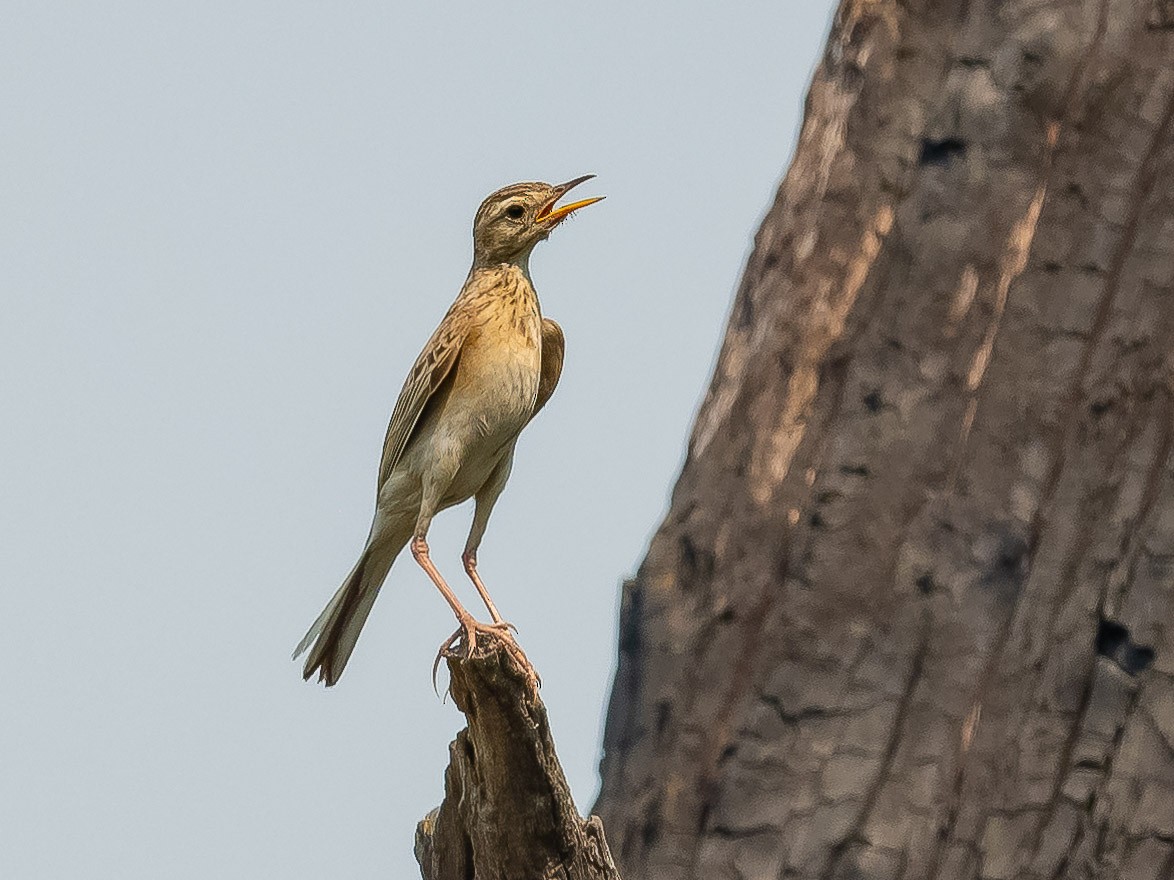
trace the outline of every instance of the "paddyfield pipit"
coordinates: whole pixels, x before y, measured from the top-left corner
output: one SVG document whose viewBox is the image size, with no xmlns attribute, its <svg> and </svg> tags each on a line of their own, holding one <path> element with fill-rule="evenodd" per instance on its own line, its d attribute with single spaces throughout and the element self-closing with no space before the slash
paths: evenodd
<svg viewBox="0 0 1174 880">
<path fill-rule="evenodd" d="M 458 620 L 458 629 L 441 647 L 438 658 L 461 641 L 466 657 L 472 654 L 479 634 L 500 639 L 534 682 L 537 677 L 491 599 L 477 572 L 477 552 L 491 513 L 509 477 L 518 435 L 552 395 L 561 374 L 565 341 L 558 323 L 543 317 L 529 271 L 529 258 L 534 247 L 568 216 L 602 196 L 557 206 L 559 198 L 594 175 L 587 175 L 560 185 L 535 182 L 511 184 L 486 198 L 475 215 L 473 264 L 461 291 L 411 369 L 393 411 L 379 467 L 375 515 L 365 547 L 353 569 L 296 648 L 294 658 L 310 649 L 302 672 L 307 680 L 316 673 L 328 687 L 338 682 L 388 571 L 405 544 L 447 601 Z M 426 535 L 435 513 L 474 497 L 472 525 L 462 557 L 464 568 L 487 608 L 493 623 L 478 622 L 462 605 L 430 559 Z"/>
</svg>

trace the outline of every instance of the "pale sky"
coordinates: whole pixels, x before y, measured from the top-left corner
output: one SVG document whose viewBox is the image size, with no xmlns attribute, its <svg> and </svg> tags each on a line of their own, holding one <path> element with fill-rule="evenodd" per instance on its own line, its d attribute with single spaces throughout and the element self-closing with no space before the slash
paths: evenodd
<svg viewBox="0 0 1174 880">
<path fill-rule="evenodd" d="M 559 752 L 582 811 L 595 799 L 602 718 L 614 665 L 618 584 L 633 573 L 663 512 L 753 233 L 791 154 L 809 73 L 822 47 L 832 2 L 648 5 L 627 3 L 169 2 L 38 3 L 8 3 L 0 17 L 0 636 L 7 667 L 0 690 L 0 876 L 6 880 L 418 876 L 411 848 L 416 821 L 440 801 L 448 746 L 463 719 L 431 691 L 429 664 L 455 623 L 441 597 L 406 554 L 392 571 L 345 675 L 334 689 L 303 683 L 290 651 L 353 564 L 369 528 L 382 435 L 404 375 L 467 274 L 472 215 L 485 194 L 512 181 L 598 175 L 580 195 L 608 195 L 537 248 L 530 266 L 545 310 L 567 333 L 567 363 L 556 396 L 519 442 L 516 465 L 481 549 L 481 573 L 539 671 Z M 434 560 L 478 613 L 458 560 L 472 509 L 467 505 L 440 515 L 430 535 Z"/>
</svg>

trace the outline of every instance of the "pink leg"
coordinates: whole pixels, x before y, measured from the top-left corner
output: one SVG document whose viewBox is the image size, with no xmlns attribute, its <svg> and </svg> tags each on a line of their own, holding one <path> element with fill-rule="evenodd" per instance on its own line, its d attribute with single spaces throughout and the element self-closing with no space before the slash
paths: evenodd
<svg viewBox="0 0 1174 880">
<path fill-rule="evenodd" d="M 466 550 L 462 556 L 462 560 L 466 573 L 473 583 L 487 608 L 493 621 L 499 624 L 504 623 L 477 571 L 477 550 Z M 517 630 L 511 624 L 507 624 L 512 629 Z"/>
<path fill-rule="evenodd" d="M 494 624 L 485 624 L 475 620 L 461 604 L 431 560 L 426 540 L 420 535 L 412 539 L 410 547 L 413 557 L 438 588 L 458 619 L 459 627 L 441 646 L 433 665 L 433 682 L 441 658 L 452 650 L 459 640 L 463 643 L 463 655 L 465 659 L 471 658 L 475 650 L 477 633 L 498 638 L 525 674 L 531 689 L 536 689 L 539 680 L 532 666 L 509 632 L 510 625 L 501 620 L 478 579 L 474 581 L 486 602 L 494 619 Z"/>
</svg>

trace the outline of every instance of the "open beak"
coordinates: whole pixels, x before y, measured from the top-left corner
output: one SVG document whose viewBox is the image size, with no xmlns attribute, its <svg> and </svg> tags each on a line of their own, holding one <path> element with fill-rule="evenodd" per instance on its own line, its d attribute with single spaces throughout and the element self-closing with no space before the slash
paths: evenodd
<svg viewBox="0 0 1174 880">
<path fill-rule="evenodd" d="M 559 207 L 555 207 L 556 202 L 573 188 L 595 176 L 591 173 L 554 187 L 555 193 L 551 200 L 540 209 L 535 219 L 536 221 L 552 227 L 579 209 L 603 200 L 602 196 L 589 198 L 573 202 Z"/>
</svg>

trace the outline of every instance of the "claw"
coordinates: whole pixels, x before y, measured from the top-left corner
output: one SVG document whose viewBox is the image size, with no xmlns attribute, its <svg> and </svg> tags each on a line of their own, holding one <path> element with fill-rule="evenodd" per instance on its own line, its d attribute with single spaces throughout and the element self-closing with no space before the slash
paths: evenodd
<svg viewBox="0 0 1174 880">
<path fill-rule="evenodd" d="M 509 622 L 482 623 L 471 617 L 459 619 L 459 625 L 452 635 L 440 645 L 432 666 L 432 680 L 434 691 L 439 696 L 437 685 L 437 674 L 441 660 L 448 656 L 460 656 L 466 660 L 471 659 L 477 646 L 476 634 L 479 630 L 484 635 L 492 635 L 498 638 L 513 660 L 523 672 L 529 690 L 535 697 L 541 684 L 541 679 L 511 633 L 517 629 Z M 458 641 L 461 647 L 459 655 L 457 653 Z"/>
<path fill-rule="evenodd" d="M 522 672 L 525 677 L 528 690 L 536 699 L 538 690 L 541 685 L 541 679 L 522 649 L 513 638 L 508 636 L 502 639 L 502 643 Z"/>
<path fill-rule="evenodd" d="M 461 621 L 461 626 L 448 638 L 440 645 L 432 666 L 432 682 L 435 693 L 440 696 L 436 685 L 438 668 L 442 659 L 451 654 L 456 643 L 464 637 L 464 644 L 467 646 L 471 645 L 475 647 L 475 635 L 470 621 Z M 465 652 L 465 660 L 472 656 L 472 648 L 467 648 Z"/>
<path fill-rule="evenodd" d="M 437 653 L 432 666 L 431 674 L 431 678 L 434 691 L 439 698 L 440 696 L 437 685 L 437 674 L 440 663 L 447 651 L 452 640 L 451 638 L 442 643 Z"/>
</svg>

